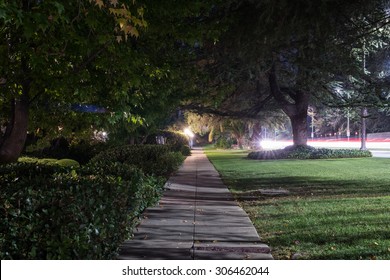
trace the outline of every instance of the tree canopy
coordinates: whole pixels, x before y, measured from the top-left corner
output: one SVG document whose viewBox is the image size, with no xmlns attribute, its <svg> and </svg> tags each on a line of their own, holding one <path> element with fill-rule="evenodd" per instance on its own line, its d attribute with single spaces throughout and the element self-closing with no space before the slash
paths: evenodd
<svg viewBox="0 0 390 280">
<path fill-rule="evenodd" d="M 79 0 L 75 2 L 30 0 L 5 1 L 0 4 L 0 75 L 1 105 L 0 162 L 15 161 L 23 149 L 27 132 L 69 131 L 96 128 L 108 130 L 114 135 L 145 133 L 154 128 L 178 108 L 228 117 L 232 120 L 238 118 L 264 120 L 279 116 L 280 109 L 291 119 L 295 145 L 305 145 L 307 138 L 307 111 L 309 104 L 321 102 L 338 106 L 385 106 L 388 102 L 388 62 L 389 34 L 389 6 L 386 0 L 362 1 L 321 0 L 316 2 L 308 0 L 284 0 L 270 1 L 236 0 L 222 1 L 200 0 L 183 3 L 179 1 L 162 2 L 153 0 L 134 1 L 114 0 Z M 91 115 L 72 111 L 73 105 L 95 105 L 105 113 Z"/>
<path fill-rule="evenodd" d="M 70 130 L 93 125 L 118 130 L 125 129 L 132 131 L 140 126 L 149 127 L 168 113 L 178 104 L 179 85 L 184 73 L 188 73 L 186 65 L 181 65 L 179 59 L 191 54 L 179 46 L 192 39 L 197 29 L 188 28 L 197 22 L 186 22 L 188 17 L 195 17 L 201 14 L 207 1 L 196 1 L 190 5 L 174 5 L 168 7 L 156 1 L 131 2 L 125 1 L 78 0 L 75 4 L 68 1 L 6 1 L 0 4 L 1 35 L 0 54 L 1 63 L 0 68 L 1 88 L 2 94 L 0 99 L 2 131 L 0 141 L 0 162 L 14 161 L 20 154 L 25 142 L 28 126 L 30 131 L 55 129 L 59 126 L 74 125 Z M 85 117 L 85 114 L 75 114 L 71 109 L 73 104 L 92 104 L 104 109 L 106 114 Z M 175 23 L 184 28 L 177 29 Z"/>
<path fill-rule="evenodd" d="M 215 102 L 204 107 L 198 105 L 195 109 L 211 112 L 210 106 L 217 113 L 220 108 L 223 114 L 231 113 L 222 105 L 228 103 L 244 107 L 237 110 L 238 115 L 249 112 L 256 118 L 256 113 L 266 110 L 275 110 L 275 104 L 287 114 L 291 121 L 296 145 L 306 145 L 307 137 L 307 110 L 310 103 L 321 102 L 341 105 L 344 96 L 338 96 L 335 85 L 349 79 L 357 94 L 349 98 L 349 104 L 371 104 L 375 105 L 388 103 L 388 91 L 385 90 L 388 80 L 381 68 L 369 73 L 363 69 L 363 54 L 374 62 L 380 53 L 388 53 L 389 37 L 389 18 L 387 1 L 341 1 L 337 0 L 327 1 L 287 1 L 283 0 L 273 1 L 251 1 L 230 1 L 216 8 L 216 20 L 225 20 L 225 31 L 205 52 L 206 68 L 214 78 L 211 84 L 220 88 L 218 100 L 223 100 L 222 104 Z M 246 103 L 237 103 L 237 95 L 243 96 Z"/>
</svg>

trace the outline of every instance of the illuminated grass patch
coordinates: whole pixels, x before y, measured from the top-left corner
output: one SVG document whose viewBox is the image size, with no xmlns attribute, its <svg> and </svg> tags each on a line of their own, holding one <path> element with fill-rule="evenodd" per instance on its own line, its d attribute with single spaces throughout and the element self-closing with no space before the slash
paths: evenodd
<svg viewBox="0 0 390 280">
<path fill-rule="evenodd" d="M 301 258 L 306 259 L 390 259 L 390 159 L 370 158 L 319 160 L 304 161 L 300 160 L 259 160 L 255 161 L 247 159 L 245 151 L 223 151 L 207 150 L 206 153 L 242 206 L 249 214 L 263 241 L 272 246 L 274 258 L 281 259 Z M 274 195 L 270 192 L 265 194 L 259 191 L 264 189 L 287 190 L 281 195 Z"/>
</svg>

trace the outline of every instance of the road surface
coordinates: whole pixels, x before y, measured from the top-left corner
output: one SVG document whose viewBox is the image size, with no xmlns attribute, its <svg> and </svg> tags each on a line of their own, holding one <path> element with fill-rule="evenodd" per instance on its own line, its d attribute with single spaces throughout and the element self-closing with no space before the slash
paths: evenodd
<svg viewBox="0 0 390 280">
<path fill-rule="evenodd" d="M 307 144 L 314 147 L 323 148 L 333 148 L 338 149 L 342 148 L 353 149 L 360 149 L 360 141 L 356 140 L 356 139 L 348 141 L 341 140 L 335 139 L 318 139 L 314 140 L 309 140 Z M 386 158 L 390 158 L 390 139 L 369 139 L 367 142 L 367 147 L 372 153 L 374 157 Z M 281 149 L 287 146 L 292 145 L 292 141 L 281 141 L 267 140 L 263 140 L 261 143 L 263 148 L 268 149 Z"/>
</svg>

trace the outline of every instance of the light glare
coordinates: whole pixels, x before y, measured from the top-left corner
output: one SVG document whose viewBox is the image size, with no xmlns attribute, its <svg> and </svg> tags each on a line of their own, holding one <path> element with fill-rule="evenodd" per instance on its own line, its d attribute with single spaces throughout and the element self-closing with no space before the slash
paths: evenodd
<svg viewBox="0 0 390 280">
<path fill-rule="evenodd" d="M 290 141 L 283 141 L 267 140 L 263 140 L 259 142 L 262 148 L 267 150 L 276 149 L 282 149 L 290 145 L 292 145 L 292 142 Z"/>
<path fill-rule="evenodd" d="M 185 134 L 191 138 L 194 137 L 194 133 L 188 128 L 185 128 L 184 131 Z"/>
</svg>

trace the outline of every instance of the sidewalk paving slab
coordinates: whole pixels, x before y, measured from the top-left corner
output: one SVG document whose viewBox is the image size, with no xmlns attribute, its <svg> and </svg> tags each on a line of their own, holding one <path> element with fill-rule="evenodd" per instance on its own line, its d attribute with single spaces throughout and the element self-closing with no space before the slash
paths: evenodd
<svg viewBox="0 0 390 280">
<path fill-rule="evenodd" d="M 119 259 L 150 259 L 161 260 L 178 259 L 182 260 L 197 259 L 214 260 L 227 259 L 231 260 L 250 259 L 273 260 L 270 248 L 262 242 L 259 236 L 245 211 L 240 208 L 229 191 L 220 178 L 218 173 L 205 155 L 201 149 L 195 149 L 185 161 L 177 173 L 170 178 L 166 184 L 164 193 L 158 206 L 148 208 L 142 216 L 141 222 L 135 231 L 133 239 L 125 241 L 120 249 Z"/>
</svg>

